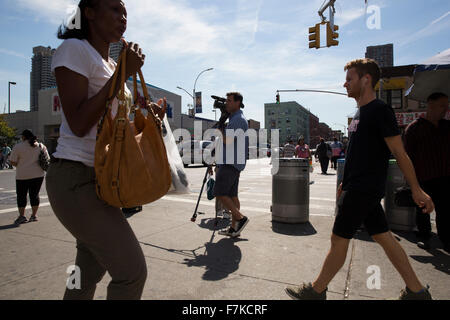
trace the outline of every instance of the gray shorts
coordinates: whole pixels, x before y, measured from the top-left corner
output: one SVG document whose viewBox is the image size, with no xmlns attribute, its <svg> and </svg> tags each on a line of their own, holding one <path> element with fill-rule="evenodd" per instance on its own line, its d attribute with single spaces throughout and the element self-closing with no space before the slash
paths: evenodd
<svg viewBox="0 0 450 320">
<path fill-rule="evenodd" d="M 214 193 L 215 197 L 220 196 L 237 197 L 238 193 L 239 180 L 240 176 L 240 171 L 235 168 L 234 166 L 230 165 L 222 165 L 218 167 L 216 175 L 216 179 L 214 187 Z"/>
</svg>

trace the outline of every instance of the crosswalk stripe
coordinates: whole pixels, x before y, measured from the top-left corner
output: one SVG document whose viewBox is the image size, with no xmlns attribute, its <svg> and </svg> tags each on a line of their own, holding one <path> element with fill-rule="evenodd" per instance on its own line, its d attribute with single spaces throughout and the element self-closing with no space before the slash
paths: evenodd
<svg viewBox="0 0 450 320">
<path fill-rule="evenodd" d="M 165 200 L 170 201 L 186 203 L 195 204 L 198 202 L 195 200 L 166 196 L 161 199 L 161 200 Z M 247 206 L 242 206 L 241 209 L 243 211 L 261 212 L 270 213 L 269 209 L 268 207 L 266 212 L 263 208 L 259 208 Z M 329 210 L 333 212 L 334 214 L 334 207 L 329 206 L 325 206 L 315 205 L 310 204 L 310 209 L 314 209 Z M 204 201 L 200 201 L 200 204 L 204 206 L 215 207 L 215 201 L 208 202 Z M 319 216 L 331 216 L 331 214 L 311 214 L 310 212 L 310 215 Z"/>
<path fill-rule="evenodd" d="M 7 213 L 9 213 L 14 212 L 19 210 L 15 207 L 16 208 L 12 208 L 0 210 L 0 214 Z M 40 203 L 39 207 L 45 207 L 50 206 L 50 203 L 48 202 L 44 202 L 46 203 Z M 31 209 L 31 206 L 29 205 L 25 208 L 27 209 Z"/>
</svg>

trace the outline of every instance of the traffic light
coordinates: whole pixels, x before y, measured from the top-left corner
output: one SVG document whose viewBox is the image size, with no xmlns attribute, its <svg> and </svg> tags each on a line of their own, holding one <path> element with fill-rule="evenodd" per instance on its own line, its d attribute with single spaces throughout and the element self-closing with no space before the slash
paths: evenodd
<svg viewBox="0 0 450 320">
<path fill-rule="evenodd" d="M 313 27 L 309 28 L 309 47 L 310 49 L 313 48 L 319 49 L 320 47 L 320 24 L 321 23 L 317 24 Z"/>
<path fill-rule="evenodd" d="M 279 93 L 277 93 L 276 98 L 276 104 L 280 104 L 280 97 Z"/>
<path fill-rule="evenodd" d="M 339 38 L 339 34 L 336 32 L 335 31 L 339 30 L 339 26 L 335 25 L 334 25 L 332 30 L 331 26 L 329 21 L 327 24 L 327 47 L 336 46 L 338 46 L 339 42 L 339 41 L 335 40 Z"/>
</svg>

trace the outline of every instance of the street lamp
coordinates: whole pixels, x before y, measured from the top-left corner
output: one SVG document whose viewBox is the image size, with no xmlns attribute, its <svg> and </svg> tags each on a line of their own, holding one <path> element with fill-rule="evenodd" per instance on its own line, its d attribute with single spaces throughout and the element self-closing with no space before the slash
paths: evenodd
<svg viewBox="0 0 450 320">
<path fill-rule="evenodd" d="M 8 112 L 10 115 L 10 85 L 15 85 L 18 83 L 14 82 L 8 82 Z"/>
<path fill-rule="evenodd" d="M 188 92 L 188 91 L 181 87 L 177 86 L 177 90 L 178 89 L 185 91 L 190 97 L 195 98 L 192 96 L 193 95 Z"/>
<path fill-rule="evenodd" d="M 194 98 L 188 91 L 183 88 L 179 86 L 177 86 L 177 90 L 178 89 L 185 91 L 190 97 L 194 99 Z M 181 128 L 183 128 L 183 115 L 181 111 Z M 189 114 L 189 104 L 188 106 L 188 116 Z M 182 109 L 182 106 L 181 107 Z"/>
<path fill-rule="evenodd" d="M 202 74 L 206 72 L 211 71 L 214 69 L 212 68 L 208 68 L 210 69 L 203 70 L 197 77 L 194 84 L 193 95 L 194 114 L 194 119 L 195 121 L 196 113 L 196 103 L 195 99 L 196 91 L 196 84 L 199 78 Z"/>
</svg>

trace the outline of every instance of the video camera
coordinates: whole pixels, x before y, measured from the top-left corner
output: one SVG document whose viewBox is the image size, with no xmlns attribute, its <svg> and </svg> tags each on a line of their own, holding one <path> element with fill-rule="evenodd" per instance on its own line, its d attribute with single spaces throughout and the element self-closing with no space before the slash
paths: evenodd
<svg viewBox="0 0 450 320">
<path fill-rule="evenodd" d="M 226 98 L 224 98 L 216 96 L 212 95 L 214 96 L 210 96 L 215 100 L 214 103 L 213 108 L 216 109 L 220 109 L 221 113 L 221 116 L 219 122 L 215 125 L 220 129 L 224 129 L 225 125 L 225 123 L 229 117 L 230 115 L 226 110 Z"/>
<path fill-rule="evenodd" d="M 215 109 L 220 109 L 222 113 L 226 113 L 226 98 L 224 98 L 212 95 L 211 98 L 215 99 L 213 107 Z"/>
</svg>

